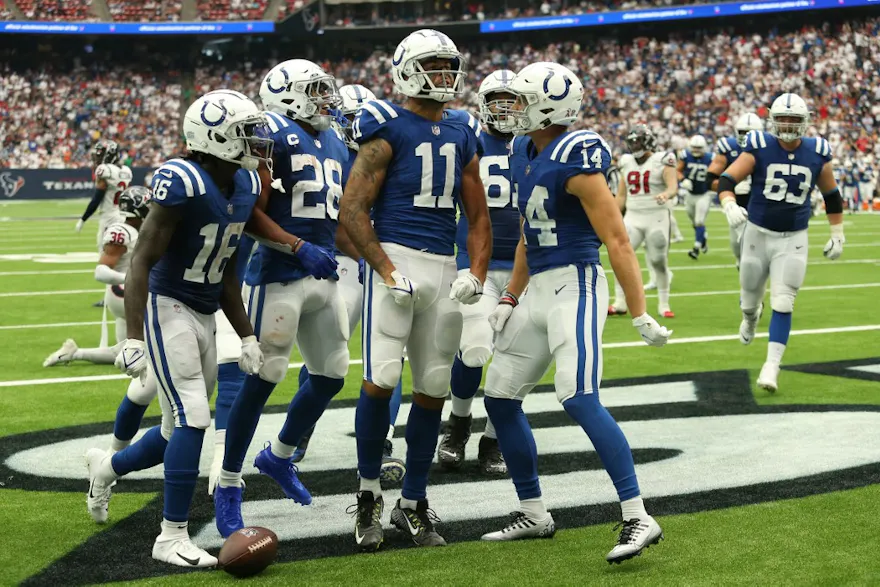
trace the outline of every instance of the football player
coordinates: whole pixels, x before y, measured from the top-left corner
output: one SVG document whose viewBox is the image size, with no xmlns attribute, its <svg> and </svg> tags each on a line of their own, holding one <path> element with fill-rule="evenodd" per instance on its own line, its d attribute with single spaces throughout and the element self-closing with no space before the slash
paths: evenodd
<svg viewBox="0 0 880 587">
<path fill-rule="evenodd" d="M 353 136 L 360 146 L 340 206 L 340 223 L 366 262 L 363 332 L 364 380 L 355 416 L 360 490 L 357 495 L 355 539 L 360 550 L 376 550 L 383 542 L 382 516 L 384 505 L 379 477 L 384 441 L 389 427 L 389 400 L 402 372 L 400 358 L 406 346 L 412 373 L 413 397 L 406 428 L 406 471 L 401 496 L 391 514 L 391 522 L 420 546 L 445 545 L 445 541 L 436 530 L 426 496 L 427 481 L 440 430 L 442 408 L 448 389 L 453 359 L 459 347 L 462 325 L 460 305 L 479 302 L 491 257 L 492 238 L 486 196 L 480 176 L 477 141 L 473 130 L 456 120 L 443 119 L 444 105 L 462 93 L 467 61 L 447 35 L 433 30 L 418 30 L 402 40 L 393 54 L 391 72 L 395 88 L 406 97 L 403 107 L 382 101 L 364 103 L 353 125 Z M 456 202 L 460 202 L 470 225 L 467 244 L 471 271 L 456 277 L 455 252 Z"/>
<path fill-rule="evenodd" d="M 669 306 L 669 280 L 668 257 L 672 213 L 668 201 L 678 193 L 678 178 L 676 168 L 676 155 L 672 152 L 655 152 L 656 140 L 650 129 L 644 123 L 633 127 L 625 137 L 630 153 L 622 156 L 620 164 L 621 180 L 618 188 L 617 203 L 621 211 L 626 210 L 624 219 L 633 249 L 645 244 L 647 264 L 653 269 L 652 281 L 656 282 L 659 301 L 658 313 L 667 318 L 675 317 Z M 615 279 L 615 301 L 608 308 L 608 315 L 627 314 L 628 306 L 624 290 Z"/>
<path fill-rule="evenodd" d="M 149 209 L 150 192 L 148 188 L 141 186 L 132 186 L 124 191 L 118 201 L 119 215 L 116 222 L 106 225 L 102 240 L 103 245 L 101 255 L 94 274 L 96 280 L 107 285 L 104 298 L 104 306 L 115 316 L 116 346 L 92 348 L 79 348 L 74 339 L 67 339 L 59 350 L 50 355 L 43 363 L 44 368 L 77 360 L 82 360 L 98 364 L 113 364 L 123 342 L 127 337 L 123 293 L 123 286 L 138 236 L 138 231 Z"/>
<path fill-rule="evenodd" d="M 133 378 L 145 379 L 149 367 L 156 376 L 163 416 L 162 424 L 151 429 L 137 442 L 111 456 L 101 449 L 91 449 L 86 454 L 90 483 L 87 504 L 93 518 L 106 520 L 112 484 L 124 474 L 165 463 L 165 482 L 162 530 L 151 551 L 154 559 L 184 567 L 213 567 L 218 559 L 191 542 L 188 532 L 189 510 L 199 472 L 199 460 L 205 432 L 211 421 L 209 402 L 217 374 L 214 313 L 221 308 L 242 340 L 240 365 L 245 372 L 256 373 L 263 364 L 263 355 L 244 308 L 235 274 L 236 250 L 243 230 L 261 190 L 259 149 L 270 154 L 271 143 L 257 134 L 266 121 L 253 102 L 237 92 L 222 90 L 202 96 L 187 109 L 182 123 L 189 153 L 185 158 L 169 160 L 157 170 L 153 180 L 151 211 L 141 229 L 141 244 L 136 248 L 127 277 L 125 302 L 128 336 L 115 364 Z"/>
<path fill-rule="evenodd" d="M 731 225 L 745 224 L 740 269 L 740 301 L 743 317 L 740 327 L 740 341 L 746 345 L 752 343 L 768 276 L 771 282 L 770 300 L 772 308 L 767 355 L 757 381 L 758 386 L 772 392 L 778 389 L 777 379 L 791 328 L 794 300 L 805 278 L 809 246 L 807 230 L 811 215 L 810 194 L 814 186 L 818 186 L 823 195 L 832 236 L 822 250 L 827 259 L 834 260 L 842 255 L 844 240 L 842 220 L 843 202 L 833 174 L 831 148 L 826 140 L 820 137 L 809 138 L 805 136 L 809 123 L 809 112 L 803 99 L 796 94 L 786 93 L 777 98 L 770 108 L 771 132 L 750 131 L 741 155 L 719 180 L 719 193 L 725 208 L 735 206 L 740 215 L 727 214 Z M 752 176 L 751 195 L 747 214 L 736 205 L 734 187 L 747 176 Z"/>
<path fill-rule="evenodd" d="M 860 200 L 866 203 L 868 212 L 873 214 L 873 203 L 875 187 L 874 180 L 873 158 L 870 156 L 866 156 L 858 160 L 859 190 Z"/>
<path fill-rule="evenodd" d="M 852 159 L 847 159 L 844 164 L 842 178 L 842 197 L 850 214 L 859 212 L 860 200 L 859 187 L 860 179 L 858 170 L 854 165 Z"/>
<path fill-rule="evenodd" d="M 602 338 L 609 292 L 606 277 L 600 262 L 599 248 L 605 244 L 617 280 L 624 289 L 634 315 L 633 323 L 646 343 L 660 348 L 672 333 L 647 314 L 639 265 L 619 210 L 605 177 L 611 163 L 611 149 L 600 135 L 588 130 L 568 131 L 568 127 L 577 120 L 584 89 L 577 75 L 557 63 L 534 63 L 522 69 L 507 89 L 516 99 L 509 113 L 518 136 L 514 142 L 511 162 L 523 225 L 510 285 L 488 320 L 497 334 L 495 354 L 486 376 L 485 407 L 497 430 L 498 439 L 522 507 L 503 529 L 483 535 L 484 540 L 494 541 L 553 536 L 556 526 L 542 499 L 537 470 L 537 452 L 534 437 L 522 409 L 522 401 L 555 361 L 555 392 L 564 409 L 586 432 L 614 485 L 621 501 L 622 529 L 616 546 L 606 556 L 610 564 L 632 558 L 664 536 L 659 525 L 645 510 L 636 476 L 632 454 L 623 432 L 598 398 L 602 372 Z M 646 135 L 639 131 L 643 146 Z M 527 284 L 529 290 L 519 303 Z"/>
<path fill-rule="evenodd" d="M 688 148 L 679 153 L 678 174 L 680 193 L 683 191 L 688 216 L 694 228 L 696 237 L 693 249 L 687 253 L 694 260 L 698 259 L 700 253 L 707 254 L 708 246 L 705 222 L 711 202 L 711 198 L 707 181 L 707 172 L 712 160 L 705 137 L 696 134 L 689 141 Z"/>
<path fill-rule="evenodd" d="M 94 174 L 96 190 L 81 218 L 77 222 L 75 227 L 76 233 L 80 232 L 84 224 L 100 208 L 97 238 L 98 250 L 102 251 L 103 239 L 107 226 L 118 221 L 118 200 L 123 191 L 128 187 L 132 179 L 132 173 L 129 167 L 125 165 L 119 165 L 119 145 L 114 141 L 106 139 L 101 139 L 94 146 L 92 150 L 92 161 L 96 166 Z"/>
<path fill-rule="evenodd" d="M 437 452 L 439 462 L 445 469 L 458 469 L 464 461 L 466 445 L 471 434 L 471 407 L 483 375 L 483 366 L 491 359 L 493 332 L 487 319 L 498 303 L 502 292 L 509 281 L 516 245 L 519 240 L 519 215 L 512 198 L 509 152 L 512 135 L 496 112 L 499 107 L 509 103 L 513 98 L 503 90 L 516 75 L 510 70 L 498 70 L 485 77 L 478 91 L 481 118 L 486 130 L 477 134 L 481 145 L 480 172 L 489 209 L 493 235 L 492 256 L 482 295 L 476 304 L 462 306 L 463 326 L 460 348 L 452 367 L 451 389 L 452 399 L 451 414 Z M 506 468 L 491 421 L 487 420 L 484 433 L 479 442 L 478 459 L 480 471 L 488 475 L 506 474 Z M 460 275 L 466 275 L 470 266 L 470 259 L 467 253 L 468 221 L 463 214 L 458 221 L 456 263 Z"/>
<path fill-rule="evenodd" d="M 295 59 L 279 63 L 265 75 L 259 93 L 275 147 L 273 172 L 280 181 L 280 188 L 273 192 L 263 213 L 258 206 L 254 214 L 274 238 L 261 241 L 248 266 L 246 282 L 251 288 L 248 311 L 261 342 L 265 361 L 259 373 L 246 376 L 229 414 L 223 467 L 214 493 L 217 529 L 224 538 L 245 526 L 241 516 L 243 462 L 264 406 L 273 390 L 285 378 L 294 343 L 302 354 L 309 373 L 290 404 L 287 418 L 276 439 L 257 455 L 254 467 L 280 484 L 285 496 L 303 505 L 311 504 L 311 496 L 300 480 L 292 458 L 297 446 L 342 387 L 349 364 L 347 312 L 337 286 L 337 262 L 334 257 L 335 228 L 333 199 L 341 193 L 343 164 L 349 155 L 341 136 L 330 126 L 334 118 L 330 112 L 340 101 L 334 78 L 309 60 Z"/>
<path fill-rule="evenodd" d="M 712 190 L 718 192 L 718 177 L 734 162 L 744 148 L 746 135 L 751 131 L 764 131 L 763 121 L 755 113 L 745 113 L 738 118 L 734 126 L 736 135 L 720 138 L 716 143 L 714 156 L 707 173 L 707 180 Z M 729 223 L 729 240 L 731 249 L 734 255 L 737 269 L 740 265 L 742 232 L 744 228 L 743 223 L 735 226 Z M 751 177 L 746 177 L 735 189 L 736 198 L 734 202 L 739 209 L 743 211 L 747 209 L 751 190 Z M 738 215 L 731 205 L 724 209 L 726 215 Z"/>
</svg>

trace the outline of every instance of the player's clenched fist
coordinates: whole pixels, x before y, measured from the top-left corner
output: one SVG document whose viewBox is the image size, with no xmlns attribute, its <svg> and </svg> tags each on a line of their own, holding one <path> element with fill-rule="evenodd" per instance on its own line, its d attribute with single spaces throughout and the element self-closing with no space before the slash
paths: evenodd
<svg viewBox="0 0 880 587">
<path fill-rule="evenodd" d="M 252 335 L 242 339 L 242 346 L 241 355 L 238 363 L 241 370 L 247 374 L 258 374 L 264 362 L 263 354 L 256 336 Z"/>
<path fill-rule="evenodd" d="M 477 303 L 479 300 L 483 290 L 483 283 L 475 276 L 469 272 L 459 276 L 453 283 L 448 297 L 452 300 L 456 300 L 463 304 L 470 305 Z"/>
<path fill-rule="evenodd" d="M 396 270 L 391 273 L 390 278 L 391 283 L 387 282 L 381 284 L 389 290 L 395 301 L 398 305 L 405 306 L 414 303 L 416 296 L 417 288 L 416 284 Z"/>
<path fill-rule="evenodd" d="M 140 378 L 142 384 L 145 379 L 148 366 L 144 341 L 130 338 L 124 342 L 122 349 L 116 358 L 114 363 L 117 368 L 133 378 Z"/>
<path fill-rule="evenodd" d="M 499 301 L 498 305 L 489 316 L 488 320 L 491 327 L 495 332 L 501 332 L 509 319 L 514 309 L 518 304 L 518 298 L 510 292 L 505 291 Z"/>
<path fill-rule="evenodd" d="M 646 313 L 633 319 L 632 324 L 639 332 L 644 341 L 650 346 L 656 347 L 660 347 L 664 346 L 670 337 L 673 331 L 669 330 L 665 327 L 658 324 L 656 320 Z"/>
</svg>

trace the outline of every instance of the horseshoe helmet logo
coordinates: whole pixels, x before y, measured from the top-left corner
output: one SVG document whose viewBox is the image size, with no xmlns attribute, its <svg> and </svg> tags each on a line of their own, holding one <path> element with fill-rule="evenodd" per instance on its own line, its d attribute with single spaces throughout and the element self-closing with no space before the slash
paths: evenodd
<svg viewBox="0 0 880 587">
<path fill-rule="evenodd" d="M 290 83 L 289 76 L 288 72 L 283 67 L 277 72 L 270 73 L 266 80 L 266 86 L 269 91 L 275 94 L 278 94 L 286 90 Z M 276 77 L 279 71 L 282 76 L 283 81 L 280 87 L 273 87 L 272 80 Z"/>
<path fill-rule="evenodd" d="M 201 111 L 201 119 L 207 126 L 214 127 L 218 126 L 224 122 L 228 113 L 222 99 L 215 101 L 206 101 L 203 105 Z M 214 110 L 219 109 L 221 112 L 220 116 L 215 120 L 209 119 L 207 115 L 208 107 L 210 106 L 214 106 Z"/>
<path fill-rule="evenodd" d="M 561 94 L 557 95 L 550 94 L 549 82 L 556 72 L 552 70 L 549 70 L 548 74 L 543 83 L 543 90 L 544 92 L 550 100 L 559 101 L 565 98 L 569 93 L 572 81 L 567 77 L 563 77 L 565 87 Z"/>
</svg>

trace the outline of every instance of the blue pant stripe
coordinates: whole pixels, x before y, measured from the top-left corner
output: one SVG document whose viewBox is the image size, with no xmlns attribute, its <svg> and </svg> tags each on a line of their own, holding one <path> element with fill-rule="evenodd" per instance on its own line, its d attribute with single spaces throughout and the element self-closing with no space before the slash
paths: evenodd
<svg viewBox="0 0 880 587">
<path fill-rule="evenodd" d="M 259 290 L 256 296 L 256 308 L 253 328 L 255 336 L 259 339 L 261 331 L 262 316 L 265 303 L 266 291 L 266 285 L 259 285 L 261 286 L 256 286 Z"/>
<path fill-rule="evenodd" d="M 601 351 L 598 333 L 598 321 L 599 317 L 598 310 L 598 302 L 596 288 L 598 275 L 598 271 L 596 265 L 591 265 L 592 274 L 591 285 L 592 309 L 591 331 L 592 353 L 593 362 L 592 363 L 592 375 L 591 380 L 593 393 L 597 392 L 599 388 L 599 355 Z"/>
<path fill-rule="evenodd" d="M 364 379 L 372 383 L 371 358 L 371 337 L 373 290 L 373 282 L 374 270 L 370 266 L 365 277 L 365 281 L 364 285 L 365 291 L 362 316 L 363 340 L 364 372 Z"/>
<path fill-rule="evenodd" d="M 584 337 L 586 304 L 586 296 L 585 267 L 582 265 L 577 265 L 578 279 L 578 289 L 579 293 L 576 326 L 577 362 L 576 389 L 576 393 L 584 393 L 586 388 L 585 382 L 586 350 Z"/>
<path fill-rule="evenodd" d="M 184 408 L 173 382 L 167 362 L 158 315 L 157 300 L 157 296 L 151 295 L 151 303 L 153 311 L 153 325 L 158 353 L 158 359 L 161 366 L 164 377 L 177 409 L 178 419 L 181 426 L 187 426 Z"/>
<path fill-rule="evenodd" d="M 158 386 L 162 391 L 170 405 L 174 405 L 174 402 L 158 374 L 159 372 L 155 357 L 158 351 L 154 347 L 152 342 L 153 336 L 150 327 L 150 312 L 148 311 L 145 315 L 144 323 L 146 343 L 153 352 L 147 352 L 152 365 L 154 375 L 156 378 Z M 152 298 L 153 294 L 150 294 L 150 298 Z"/>
</svg>

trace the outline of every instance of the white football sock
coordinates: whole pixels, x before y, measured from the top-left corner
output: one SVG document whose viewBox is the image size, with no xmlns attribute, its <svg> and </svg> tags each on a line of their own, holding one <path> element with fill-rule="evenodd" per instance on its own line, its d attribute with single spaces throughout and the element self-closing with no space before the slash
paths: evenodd
<svg viewBox="0 0 880 587">
<path fill-rule="evenodd" d="M 291 459 L 297 447 L 283 443 L 280 439 L 276 439 L 276 441 L 270 444 L 270 450 L 271 454 L 280 459 Z"/>
<path fill-rule="evenodd" d="M 775 342 L 768 342 L 767 358 L 767 362 L 773 363 L 779 365 L 781 362 L 787 345 L 781 343 Z"/>
<path fill-rule="evenodd" d="M 542 498 L 533 498 L 524 500 L 520 500 L 520 510 L 533 520 L 543 520 L 548 514 L 548 513 Z"/>
<path fill-rule="evenodd" d="M 161 525 L 161 535 L 165 537 L 184 538 L 189 538 L 188 531 L 188 522 L 174 522 L 163 518 Z"/>
<path fill-rule="evenodd" d="M 221 468 L 218 484 L 221 487 L 241 487 L 242 473 L 240 472 L 231 472 Z"/>
<path fill-rule="evenodd" d="M 452 414 L 456 416 L 465 418 L 471 415 L 472 409 L 473 397 L 469 398 L 459 398 L 453 394 L 451 400 Z"/>
<path fill-rule="evenodd" d="M 400 507 L 402 508 L 416 510 L 418 503 L 416 500 L 412 500 L 405 498 L 401 497 L 400 502 Z"/>
<path fill-rule="evenodd" d="M 624 521 L 635 519 L 641 519 L 643 520 L 649 517 L 644 507 L 643 499 L 639 496 L 639 497 L 632 498 L 621 502 L 622 517 Z"/>
<path fill-rule="evenodd" d="M 129 446 L 132 440 L 120 440 L 114 436 L 111 440 L 110 449 L 113 453 L 118 452 Z"/>
<path fill-rule="evenodd" d="M 491 439 L 497 439 L 495 428 L 490 419 L 487 419 L 484 431 L 484 436 L 485 436 Z"/>
<path fill-rule="evenodd" d="M 73 353 L 73 359 L 78 360 L 82 360 L 90 362 L 94 364 L 114 364 L 117 354 L 114 350 L 114 347 L 106 347 L 102 348 L 81 348 Z"/>
<path fill-rule="evenodd" d="M 390 425 L 388 434 L 386 438 L 390 441 L 393 441 L 394 433 L 394 429 L 395 429 L 394 425 Z"/>
<path fill-rule="evenodd" d="M 360 491 L 367 491 L 372 492 L 375 499 L 382 495 L 382 490 L 379 478 L 373 479 L 366 479 L 361 476 L 360 483 Z"/>
</svg>

